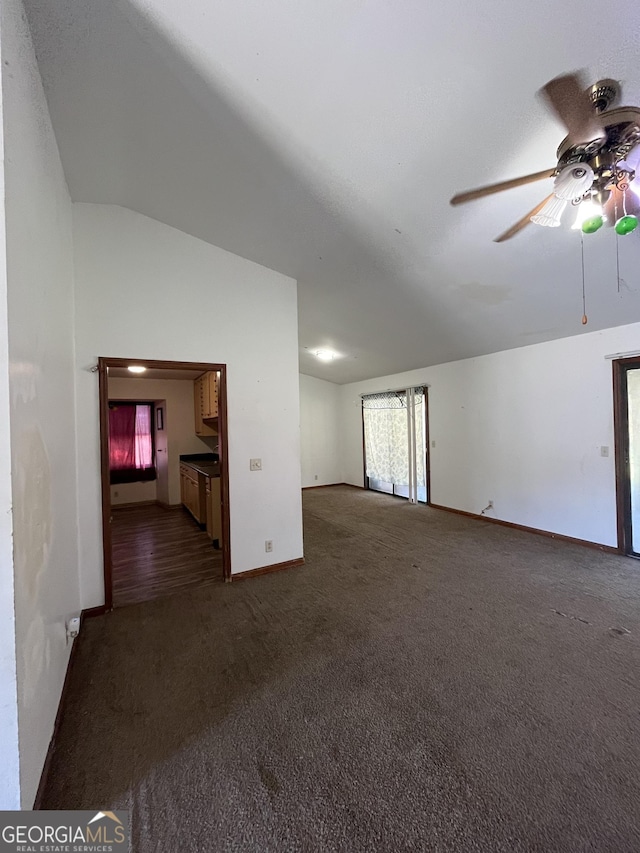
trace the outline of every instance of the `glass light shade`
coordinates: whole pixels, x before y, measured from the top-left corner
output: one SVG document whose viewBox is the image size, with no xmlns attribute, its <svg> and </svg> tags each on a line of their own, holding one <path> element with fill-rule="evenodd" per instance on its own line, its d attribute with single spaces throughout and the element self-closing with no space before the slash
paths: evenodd
<svg viewBox="0 0 640 853">
<path fill-rule="evenodd" d="M 556 177 L 554 183 L 554 192 L 557 197 L 568 200 L 580 198 L 586 192 L 591 188 L 594 178 L 594 173 L 590 166 L 585 163 L 565 167 Z"/>
<path fill-rule="evenodd" d="M 589 199 L 580 203 L 574 225 L 572 227 L 573 230 L 582 230 L 583 223 L 588 220 L 603 216 L 603 212 L 601 207 Z"/>
<path fill-rule="evenodd" d="M 604 222 L 604 217 L 601 215 L 597 215 L 584 220 L 581 227 L 583 233 L 588 234 L 594 233 L 601 228 Z"/>
<path fill-rule="evenodd" d="M 531 221 L 539 225 L 547 227 L 558 227 L 561 223 L 561 217 L 567 204 L 567 200 L 553 196 L 544 206 L 539 213 L 531 217 Z"/>
<path fill-rule="evenodd" d="M 625 215 L 620 217 L 615 224 L 615 229 L 618 235 L 623 236 L 632 232 L 638 225 L 638 218 L 634 215 Z"/>
</svg>

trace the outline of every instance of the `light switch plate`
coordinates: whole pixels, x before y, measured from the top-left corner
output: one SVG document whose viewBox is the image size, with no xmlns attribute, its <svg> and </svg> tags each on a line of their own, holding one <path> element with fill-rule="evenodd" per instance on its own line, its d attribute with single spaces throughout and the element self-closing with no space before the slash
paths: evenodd
<svg viewBox="0 0 640 853">
<path fill-rule="evenodd" d="M 261 458 L 250 458 L 250 471 L 262 471 L 262 462 Z"/>
<path fill-rule="evenodd" d="M 609 455 L 609 447 L 607 446 L 601 446 L 600 449 L 600 455 L 603 457 L 608 457 Z"/>
</svg>

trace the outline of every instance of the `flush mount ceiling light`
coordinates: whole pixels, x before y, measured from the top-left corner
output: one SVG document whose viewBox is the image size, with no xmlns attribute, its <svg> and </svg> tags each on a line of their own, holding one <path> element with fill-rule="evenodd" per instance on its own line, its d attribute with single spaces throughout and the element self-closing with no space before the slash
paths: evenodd
<svg viewBox="0 0 640 853">
<path fill-rule="evenodd" d="M 577 228 L 584 234 L 595 233 L 604 223 L 614 225 L 617 235 L 624 236 L 637 228 L 640 200 L 630 189 L 636 173 L 625 160 L 640 142 L 640 107 L 617 107 L 620 91 L 619 83 L 611 79 L 601 80 L 587 89 L 579 74 L 566 74 L 547 83 L 539 92 L 547 104 L 566 127 L 568 134 L 557 150 L 555 168 L 456 195 L 451 200 L 452 206 L 540 180 L 555 178 L 553 192 L 512 227 L 496 238 L 496 243 L 508 240 L 532 222 L 547 227 L 559 227 L 566 206 L 580 206 Z"/>
<path fill-rule="evenodd" d="M 131 365 L 127 367 L 128 371 L 135 374 L 141 374 L 145 372 L 147 368 L 145 366 L 139 365 Z"/>
<path fill-rule="evenodd" d="M 333 351 L 326 349 L 319 349 L 312 352 L 319 359 L 323 361 L 331 361 L 335 359 L 338 354 Z"/>
</svg>

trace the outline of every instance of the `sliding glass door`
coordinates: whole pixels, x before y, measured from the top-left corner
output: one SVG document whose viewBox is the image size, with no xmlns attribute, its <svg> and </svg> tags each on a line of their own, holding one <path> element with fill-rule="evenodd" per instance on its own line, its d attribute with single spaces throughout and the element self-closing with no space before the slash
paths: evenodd
<svg viewBox="0 0 640 853">
<path fill-rule="evenodd" d="M 616 417 L 616 453 L 618 496 L 619 530 L 620 544 L 626 554 L 640 558 L 640 358 L 628 358 L 614 362 Z"/>
<path fill-rule="evenodd" d="M 423 387 L 363 396 L 362 401 L 365 454 L 366 487 L 405 498 L 414 503 L 427 501 L 427 481 L 426 458 L 427 449 L 426 394 Z"/>
</svg>

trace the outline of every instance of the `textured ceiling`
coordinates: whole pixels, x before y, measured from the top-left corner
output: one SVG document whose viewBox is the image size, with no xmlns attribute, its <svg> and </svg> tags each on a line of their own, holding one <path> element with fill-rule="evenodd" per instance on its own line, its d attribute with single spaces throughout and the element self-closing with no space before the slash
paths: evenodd
<svg viewBox="0 0 640 853">
<path fill-rule="evenodd" d="M 534 227 L 502 246 L 491 241 L 551 190 L 550 180 L 453 209 L 447 203 L 453 192 L 553 166 L 563 130 L 535 96 L 538 87 L 561 72 L 585 67 L 590 80 L 611 76 L 623 82 L 623 101 L 640 105 L 640 65 L 637 61 L 640 13 L 632 0 L 615 0 L 607 7 L 604 33 L 601 3 L 548 0 L 451 0 L 447 3 L 340 0 L 188 0 L 27 0 L 26 6 L 72 199 L 123 205 L 298 279 L 300 371 L 338 382 L 381 375 L 582 332 L 580 237 L 575 231 Z M 617 289 L 615 233 L 603 230 L 585 241 L 589 330 L 640 320 L 638 289 L 639 233 L 620 241 L 621 290 Z M 326 365 L 307 352 L 330 346 L 345 356 Z"/>
</svg>

